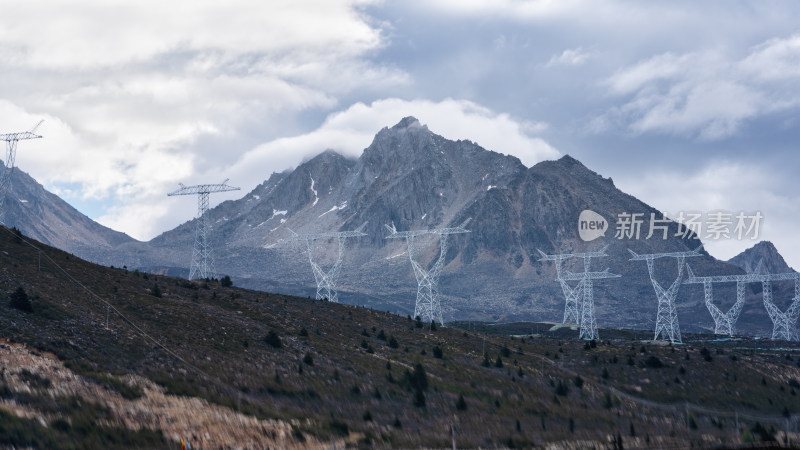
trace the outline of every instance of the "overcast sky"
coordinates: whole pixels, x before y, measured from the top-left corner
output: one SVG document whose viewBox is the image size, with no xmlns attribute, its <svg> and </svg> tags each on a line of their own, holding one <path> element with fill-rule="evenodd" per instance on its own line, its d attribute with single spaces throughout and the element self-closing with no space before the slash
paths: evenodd
<svg viewBox="0 0 800 450">
<path fill-rule="evenodd" d="M 329 147 L 357 157 L 378 130 L 412 114 L 444 137 L 470 139 L 491 150 L 518 156 L 527 166 L 568 153 L 649 204 L 666 211 L 760 211 L 764 217 L 759 238 L 773 241 L 791 265 L 800 269 L 800 150 L 800 4 L 795 2 L 675 1 L 666 2 L 473 0 L 378 1 L 374 0 L 192 1 L 1 1 L 0 30 L 0 132 L 23 131 L 44 117 L 41 140 L 20 142 L 17 165 L 91 218 L 139 239 L 149 239 L 193 217 L 196 202 L 164 195 L 183 184 L 216 183 L 228 178 L 243 191 L 213 197 L 213 203 L 242 196 L 276 171 L 285 170 Z M 753 241 L 708 241 L 707 249 L 723 260 L 752 245 Z"/>
</svg>

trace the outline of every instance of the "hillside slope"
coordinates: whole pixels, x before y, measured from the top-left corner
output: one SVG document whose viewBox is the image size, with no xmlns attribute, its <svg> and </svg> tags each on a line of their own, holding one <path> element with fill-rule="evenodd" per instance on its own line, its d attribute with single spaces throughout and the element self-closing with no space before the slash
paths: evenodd
<svg viewBox="0 0 800 450">
<path fill-rule="evenodd" d="M 443 447 L 452 444 L 451 425 L 459 447 L 533 446 L 553 442 L 606 446 L 623 434 L 627 446 L 668 446 L 709 445 L 736 442 L 733 419 L 701 413 L 700 407 L 739 412 L 742 426 L 755 427 L 747 413 L 781 419 L 781 412 L 795 413 L 799 374 L 796 349 L 787 354 L 757 348 L 758 341 L 699 341 L 679 347 L 637 344 L 606 329 L 610 339 L 594 346 L 575 340 L 575 331 L 557 327 L 517 338 L 456 328 L 432 329 L 407 318 L 363 308 L 297 298 L 98 266 L 0 229 L 0 290 L 9 293 L 21 286 L 31 296 L 33 312 L 27 313 L 0 303 L 0 334 L 14 350 L 19 343 L 60 363 L 6 363 L 0 388 L 0 413 L 43 418 L 37 423 L 22 417 L 2 421 L 20 429 L 63 431 L 95 430 L 113 438 L 139 427 L 153 431 L 156 436 L 139 436 L 136 442 L 174 439 L 181 428 L 190 440 L 197 431 L 191 414 L 172 413 L 169 430 L 145 408 L 132 415 L 120 399 L 154 401 L 162 388 L 178 404 L 194 404 L 184 396 L 205 398 L 223 423 L 243 421 L 263 428 L 276 445 L 314 445 L 334 438 L 360 445 L 408 447 Z M 234 445 L 247 434 L 227 439 L 223 426 L 209 427 L 207 441 Z M 82 387 L 68 387 L 59 364 L 83 378 Z M 0 443 L 23 439 L 0 424 Z M 694 406 L 690 429 L 681 413 L 687 400 Z M 68 406 L 77 401 L 94 405 L 80 413 Z M 674 414 L 665 414 L 661 408 L 679 404 Z M 106 300 L 113 307 L 106 330 Z M 107 394 L 87 398 L 99 389 Z M 278 431 L 291 429 L 291 437 Z"/>
<path fill-rule="evenodd" d="M 7 227 L 15 227 L 27 235 L 47 244 L 90 259 L 103 254 L 122 244 L 137 242 L 130 236 L 103 226 L 84 215 L 59 197 L 46 189 L 29 175 L 18 168 L 14 168 L 7 191 L 0 205 L 3 210 L 2 220 Z"/>
</svg>

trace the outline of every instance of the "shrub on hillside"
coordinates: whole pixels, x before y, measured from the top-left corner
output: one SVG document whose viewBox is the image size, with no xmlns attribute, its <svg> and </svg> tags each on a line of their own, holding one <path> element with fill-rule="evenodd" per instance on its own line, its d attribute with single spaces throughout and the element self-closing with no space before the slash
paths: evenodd
<svg viewBox="0 0 800 450">
<path fill-rule="evenodd" d="M 282 348 L 282 343 L 280 338 L 274 330 L 270 330 L 268 334 L 262 339 L 267 344 L 275 348 Z"/>
<path fill-rule="evenodd" d="M 19 286 L 10 296 L 10 307 L 26 312 L 32 312 L 33 310 L 32 305 L 28 296 L 23 287 Z"/>
<path fill-rule="evenodd" d="M 655 356 L 651 355 L 646 358 L 645 362 L 645 366 L 649 368 L 660 368 L 664 366 L 664 365 L 660 359 Z"/>
</svg>

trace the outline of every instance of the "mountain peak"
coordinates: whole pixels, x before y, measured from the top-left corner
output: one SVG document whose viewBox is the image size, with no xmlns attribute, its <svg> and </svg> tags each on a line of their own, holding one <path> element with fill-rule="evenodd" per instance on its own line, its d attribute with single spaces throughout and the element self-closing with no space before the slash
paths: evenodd
<svg viewBox="0 0 800 450">
<path fill-rule="evenodd" d="M 727 261 L 749 272 L 755 269 L 760 260 L 764 262 L 764 268 L 770 273 L 784 273 L 794 271 L 790 268 L 771 241 L 761 241 Z"/>
<path fill-rule="evenodd" d="M 566 154 L 559 159 L 555 161 L 560 165 L 569 166 L 580 166 L 585 167 L 582 163 L 573 157 L 568 154 Z"/>
<path fill-rule="evenodd" d="M 392 127 L 393 130 L 412 128 L 423 128 L 427 129 L 427 125 L 422 125 L 418 119 L 412 116 L 407 116 L 400 120 L 397 124 Z"/>
<path fill-rule="evenodd" d="M 327 162 L 332 160 L 341 159 L 348 159 L 336 151 L 332 149 L 328 148 L 322 152 L 303 162 L 306 163 L 311 163 L 319 161 L 322 162 Z"/>
</svg>

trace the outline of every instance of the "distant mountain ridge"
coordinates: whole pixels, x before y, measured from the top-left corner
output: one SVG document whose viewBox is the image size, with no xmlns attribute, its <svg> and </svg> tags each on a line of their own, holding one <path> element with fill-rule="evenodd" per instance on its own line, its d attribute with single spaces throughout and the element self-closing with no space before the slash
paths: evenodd
<svg viewBox="0 0 800 450">
<path fill-rule="evenodd" d="M 768 273 L 786 273 L 795 271 L 785 261 L 771 241 L 760 241 L 750 248 L 728 260 L 728 262 L 742 268 L 748 272 L 752 272 L 757 266 L 763 260 L 764 267 Z"/>
<path fill-rule="evenodd" d="M 56 195 L 48 191 L 28 174 L 18 168 L 14 168 L 8 188 L 0 206 L 3 210 L 3 221 L 10 227 L 16 227 L 26 235 L 52 246 L 83 256 L 95 255 L 99 252 L 111 251 L 118 246 L 136 241 L 128 235 L 103 226 L 87 217 Z"/>
<path fill-rule="evenodd" d="M 264 182 L 238 200 L 225 201 L 209 211 L 217 273 L 230 275 L 239 286 L 306 296 L 315 293 L 314 279 L 303 244 L 289 243 L 288 227 L 302 234 L 354 229 L 367 221 L 366 237 L 348 240 L 339 283 L 340 300 L 404 314 L 413 313 L 417 286 L 403 241 L 385 239 L 384 224 L 394 223 L 398 230 L 453 226 L 471 217 L 470 233 L 451 237 L 440 282 L 444 320 L 562 320 L 564 301 L 552 264 L 539 262 L 538 248 L 547 253 L 592 251 L 607 245 L 609 257 L 592 261 L 594 270 L 610 269 L 624 278 L 595 283 L 594 291 L 598 325 L 653 328 L 657 302 L 644 262 L 630 260 L 629 248 L 640 254 L 692 250 L 700 244 L 693 234 L 677 238 L 678 224 L 670 224 L 668 239 L 645 239 L 651 212 L 661 217 L 660 211 L 617 189 L 612 180 L 595 173 L 570 156 L 526 167 L 515 157 L 487 150 L 468 140 L 452 141 L 434 133 L 412 116 L 382 129 L 358 158 L 347 158 L 329 149 L 291 170 L 269 175 Z M 80 246 L 76 253 L 93 261 L 187 277 L 196 220 L 191 220 L 144 243 L 128 238 L 112 242 L 98 231 L 98 246 Z M 704 303 L 702 289 L 683 285 L 677 300 L 682 329 L 697 331 L 712 331 L 714 325 Z M 772 327 L 756 291 L 751 289 L 738 328 L 746 333 L 769 335 Z M 605 236 L 587 244 L 578 237 L 577 218 L 584 208 L 597 212 L 610 223 Z M 703 251 L 703 257 L 691 259 L 691 267 L 698 276 L 744 273 L 743 267 L 716 260 Z M 642 236 L 639 240 L 615 239 L 613 222 L 622 213 L 643 213 Z M 656 261 L 656 275 L 661 286 L 669 286 L 677 275 L 677 262 L 670 258 Z M 336 246 L 319 240 L 315 245 L 315 260 L 324 267 L 334 261 Z M 431 237 L 417 241 L 420 262 L 433 261 L 439 249 Z M 720 307 L 733 302 L 722 288 L 719 294 Z M 575 264 L 569 270 L 583 270 Z"/>
</svg>

